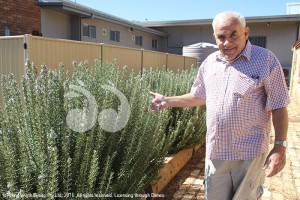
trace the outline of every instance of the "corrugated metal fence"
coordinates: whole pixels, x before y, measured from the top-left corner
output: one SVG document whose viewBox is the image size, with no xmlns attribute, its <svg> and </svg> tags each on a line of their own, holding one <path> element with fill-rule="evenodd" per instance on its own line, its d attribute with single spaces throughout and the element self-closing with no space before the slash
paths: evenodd
<svg viewBox="0 0 300 200">
<path fill-rule="evenodd" d="M 16 79 L 20 80 L 25 71 L 24 65 L 25 61 L 24 41 L 24 37 L 22 36 L 14 36 L 10 37 L 0 37 L 0 74 L 8 74 L 12 73 L 15 75 Z"/>
<path fill-rule="evenodd" d="M 33 36 L 29 35 L 25 35 L 25 39 L 27 44 L 27 50 L 26 48 L 27 55 L 27 59 L 32 62 L 34 62 L 37 67 L 44 65 L 51 69 L 57 69 L 60 63 L 62 62 L 67 70 L 71 70 L 73 68 L 72 66 L 73 60 L 80 62 L 81 61 L 87 60 L 90 65 L 95 64 L 92 62 L 96 59 L 100 59 L 101 55 L 101 44 L 83 42 L 67 40 L 57 39 L 53 39 Z"/>
<path fill-rule="evenodd" d="M 171 54 L 145 50 L 141 49 L 136 49 L 110 45 L 60 39 L 56 39 L 46 38 L 29 35 L 21 35 L 23 36 L 0 37 L 0 75 L 13 73 L 16 79 L 20 81 L 22 76 L 25 72 L 25 64 L 26 60 L 33 62 L 39 69 L 41 65 L 45 65 L 50 69 L 57 69 L 60 63 L 64 64 L 66 70 L 72 71 L 73 67 L 73 61 L 81 62 L 82 61 L 88 61 L 89 66 L 93 66 L 96 59 L 100 59 L 104 62 L 115 62 L 117 66 L 122 67 L 126 65 L 131 71 L 131 69 L 136 73 L 141 72 L 143 68 L 149 69 L 151 67 L 154 69 L 169 69 L 175 71 L 188 69 L 192 66 L 196 66 L 197 61 L 196 58 Z M 0 98 L 2 99 L 1 95 L 2 91 L 2 86 L 0 89 Z"/>
<path fill-rule="evenodd" d="M 94 65 L 95 59 L 100 59 L 105 62 L 115 62 L 118 66 L 122 67 L 125 65 L 137 73 L 140 72 L 144 68 L 149 69 L 150 67 L 159 69 L 182 70 L 190 68 L 192 65 L 196 66 L 196 58 L 177 55 L 146 50 L 129 48 L 104 44 L 91 43 L 78 41 L 46 38 L 28 35 L 22 35 L 24 36 L 4 37 L 0 37 L 0 61 L 1 65 L 0 70 L 1 74 L 11 73 L 18 74 L 18 73 L 23 74 L 24 73 L 23 69 L 26 58 L 38 66 L 45 65 L 49 68 L 56 69 L 61 61 L 67 69 L 72 69 L 72 64 L 74 60 L 78 62 L 87 60 L 90 65 Z"/>
<path fill-rule="evenodd" d="M 0 37 L 0 80 L 3 74 L 9 75 L 7 74 L 13 73 L 15 78 L 18 82 L 19 86 L 20 85 L 22 76 L 25 72 L 25 60 L 24 41 L 24 37 L 22 36 L 14 36 L 10 37 Z M 3 93 L 3 89 L 1 85 L 0 90 L 0 106 L 3 105 L 3 99 L 2 95 Z"/>
</svg>

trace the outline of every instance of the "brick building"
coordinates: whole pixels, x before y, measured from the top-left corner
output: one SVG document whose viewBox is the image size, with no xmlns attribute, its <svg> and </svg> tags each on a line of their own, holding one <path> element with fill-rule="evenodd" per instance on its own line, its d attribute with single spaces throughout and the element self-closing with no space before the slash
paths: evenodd
<svg viewBox="0 0 300 200">
<path fill-rule="evenodd" d="M 0 0 L 0 36 L 11 35 L 11 36 L 16 35 L 31 34 L 36 35 L 40 35 L 41 29 L 41 8 L 38 3 L 38 0 Z"/>
</svg>

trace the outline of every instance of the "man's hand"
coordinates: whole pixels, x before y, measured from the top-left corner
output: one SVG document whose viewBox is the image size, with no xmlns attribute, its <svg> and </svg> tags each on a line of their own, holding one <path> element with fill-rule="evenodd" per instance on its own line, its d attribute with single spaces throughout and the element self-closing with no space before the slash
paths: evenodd
<svg viewBox="0 0 300 200">
<path fill-rule="evenodd" d="M 167 103 L 164 96 L 158 93 L 150 92 L 150 94 L 155 98 L 152 101 L 151 109 L 153 112 L 157 111 L 162 110 L 168 107 L 167 104 Z"/>
<path fill-rule="evenodd" d="M 269 170 L 266 175 L 267 177 L 271 177 L 275 175 L 281 171 L 284 167 L 286 162 L 286 148 L 279 145 L 275 145 L 267 157 L 266 161 L 264 165 L 263 169 L 268 169 L 269 167 Z"/>
</svg>

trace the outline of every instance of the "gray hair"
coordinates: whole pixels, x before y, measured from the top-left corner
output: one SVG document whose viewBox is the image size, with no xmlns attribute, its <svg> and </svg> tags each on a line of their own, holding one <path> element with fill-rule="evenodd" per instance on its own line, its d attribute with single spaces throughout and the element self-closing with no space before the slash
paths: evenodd
<svg viewBox="0 0 300 200">
<path fill-rule="evenodd" d="M 230 16 L 234 18 L 245 28 L 246 28 L 246 24 L 245 17 L 241 14 L 237 12 L 233 11 L 224 11 L 226 12 L 222 12 L 216 15 L 213 20 L 212 25 L 214 32 L 215 32 L 216 21 L 219 19 L 220 19 L 226 16 Z"/>
</svg>

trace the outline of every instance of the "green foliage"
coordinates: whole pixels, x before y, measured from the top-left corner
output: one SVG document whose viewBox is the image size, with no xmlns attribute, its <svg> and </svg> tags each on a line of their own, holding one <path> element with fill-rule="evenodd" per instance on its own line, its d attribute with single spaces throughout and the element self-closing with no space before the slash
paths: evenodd
<svg viewBox="0 0 300 200">
<path fill-rule="evenodd" d="M 103 64 L 99 62 L 89 69 L 86 63 L 75 64 L 72 73 L 64 71 L 62 64 L 57 71 L 49 71 L 44 65 L 39 75 L 36 67 L 28 63 L 26 75 L 22 79 L 22 91 L 12 75 L 2 77 L 4 105 L 0 110 L 0 193 L 5 195 L 18 194 L 24 199 L 30 198 L 30 194 L 38 194 L 47 199 L 53 199 L 61 195 L 70 194 L 69 199 L 81 194 L 142 194 L 145 188 L 156 178 L 163 164 L 166 155 L 197 144 L 203 143 L 205 131 L 205 111 L 203 107 L 179 109 L 167 109 L 161 112 L 151 112 L 150 104 L 152 99 L 149 95 L 150 90 L 155 91 L 168 95 L 178 95 L 188 92 L 195 76 L 195 70 L 179 73 L 155 71 L 145 71 L 142 76 L 136 76 L 125 67 L 120 69 L 113 64 Z M 117 112 L 122 112 L 121 102 L 117 95 L 102 86 L 112 87 L 124 94 L 129 103 L 130 114 L 125 127 L 115 132 L 110 132 L 101 128 L 99 117 L 96 121 L 86 113 L 93 112 L 85 95 L 74 95 L 74 86 L 83 88 L 93 96 L 97 104 L 95 113 L 103 116 L 103 120 L 107 119 L 109 108 Z M 86 114 L 86 122 L 92 125 L 86 130 L 78 132 L 70 128 L 67 120 L 68 114 L 78 108 L 83 117 Z M 117 117 L 111 127 L 120 125 Z M 75 118 L 74 124 L 79 123 Z"/>
<path fill-rule="evenodd" d="M 203 144 L 205 140 L 206 125 L 205 121 L 206 117 L 205 106 L 199 106 L 201 107 L 189 108 L 169 108 L 169 120 L 165 132 L 173 139 L 168 153 L 175 153 L 183 149 L 196 146 L 198 144 Z M 182 95 L 190 92 L 190 90 L 197 73 L 197 69 L 192 68 L 187 71 L 182 71 L 177 73 L 170 71 L 159 71 L 153 72 L 150 80 L 149 81 L 151 86 L 150 89 L 159 93 L 163 94 L 167 96 Z"/>
</svg>

